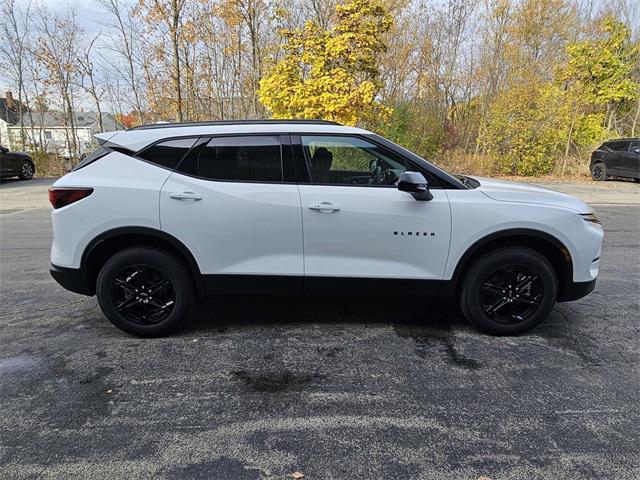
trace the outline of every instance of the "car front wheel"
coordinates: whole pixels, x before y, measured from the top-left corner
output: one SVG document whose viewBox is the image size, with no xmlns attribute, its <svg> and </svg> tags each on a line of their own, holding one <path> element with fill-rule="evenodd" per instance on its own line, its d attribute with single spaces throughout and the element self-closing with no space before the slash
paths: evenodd
<svg viewBox="0 0 640 480">
<path fill-rule="evenodd" d="M 555 303 L 557 295 L 557 279 L 552 266 L 546 258 L 534 250 L 524 247 L 506 247 L 489 252 L 475 261 L 466 273 L 460 296 L 461 311 L 470 322 L 488 333 L 498 335 L 515 335 L 532 329 L 544 320 L 549 314 Z"/>
<path fill-rule="evenodd" d="M 123 250 L 110 257 L 99 272 L 96 288 L 99 304 L 104 314 L 115 326 L 124 331 L 142 337 L 152 337 L 166 334 L 188 319 L 194 303 L 194 296 L 190 274 L 185 264 L 179 259 L 161 249 L 140 247 Z"/>
<path fill-rule="evenodd" d="M 20 172 L 19 177 L 22 180 L 31 180 L 34 174 L 34 166 L 32 162 L 28 160 L 24 160 L 22 163 Z"/>
</svg>

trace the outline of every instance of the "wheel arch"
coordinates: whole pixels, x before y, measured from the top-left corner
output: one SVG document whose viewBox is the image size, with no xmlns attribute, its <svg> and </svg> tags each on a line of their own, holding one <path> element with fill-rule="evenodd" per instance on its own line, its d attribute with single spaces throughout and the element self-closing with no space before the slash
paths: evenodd
<svg viewBox="0 0 640 480">
<path fill-rule="evenodd" d="M 146 246 L 160 248 L 175 255 L 186 263 L 191 273 L 199 298 L 204 296 L 204 285 L 199 267 L 195 259 L 187 247 L 179 240 L 173 236 L 163 231 L 147 227 L 119 227 L 102 233 L 91 241 L 84 250 L 81 261 L 81 268 L 84 269 L 90 294 L 95 294 L 97 277 L 100 270 L 109 257 L 119 251 L 132 246 Z"/>
<path fill-rule="evenodd" d="M 460 258 L 457 263 L 450 281 L 446 283 L 441 291 L 441 296 L 450 300 L 457 298 L 465 273 L 481 255 L 498 248 L 510 246 L 523 246 L 538 252 L 547 258 L 555 271 L 558 282 L 558 300 L 564 298 L 567 288 L 573 277 L 573 266 L 571 254 L 567 247 L 557 238 L 547 233 L 538 230 L 522 228 L 504 230 L 492 233 L 478 240 L 470 246 Z"/>
</svg>

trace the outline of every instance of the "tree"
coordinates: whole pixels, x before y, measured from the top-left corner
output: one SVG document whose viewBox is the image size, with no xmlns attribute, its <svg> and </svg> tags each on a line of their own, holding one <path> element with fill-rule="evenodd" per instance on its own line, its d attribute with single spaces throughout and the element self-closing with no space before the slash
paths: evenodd
<svg viewBox="0 0 640 480">
<path fill-rule="evenodd" d="M 75 126 L 75 101 L 78 97 L 74 87 L 79 84 L 79 71 L 76 63 L 78 56 L 79 41 L 82 31 L 77 23 L 76 13 L 70 12 L 64 17 L 53 14 L 44 7 L 41 8 L 39 16 L 41 32 L 37 49 L 37 61 L 41 64 L 48 74 L 48 78 L 45 83 L 49 85 L 58 92 L 61 103 L 62 117 L 67 139 L 67 145 L 70 156 L 76 159 L 79 155 L 79 142 Z"/>
<path fill-rule="evenodd" d="M 384 35 L 391 27 L 392 19 L 379 1 L 354 0 L 336 7 L 337 24 L 329 30 L 322 29 L 316 22 L 308 21 L 303 28 L 280 31 L 284 42 L 284 55 L 261 80 L 257 96 L 276 118 L 320 118 L 337 121 L 348 125 L 375 120 L 376 116 L 389 114 L 390 110 L 382 105 L 376 97 L 381 87 L 377 62 L 377 56 L 385 50 Z"/>
<path fill-rule="evenodd" d="M 116 32 L 115 34 L 104 48 L 117 54 L 124 62 L 124 68 L 120 68 L 118 63 L 108 59 L 106 63 L 116 72 L 120 72 L 131 92 L 133 100 L 133 106 L 137 114 L 139 124 L 144 122 L 141 81 L 143 77 L 139 70 L 139 63 L 136 57 L 136 51 L 142 50 L 137 35 L 139 30 L 135 24 L 131 9 L 120 0 L 98 0 L 112 17 L 112 23 L 107 24 L 110 30 Z"/>
<path fill-rule="evenodd" d="M 31 3 L 28 2 L 24 10 L 17 5 L 15 0 L 2 0 L 0 7 L 0 32 L 4 40 L 0 42 L 0 66 L 6 74 L 11 76 L 14 83 L 17 87 L 18 96 L 17 109 L 22 149 L 26 146 L 23 116 L 25 109 L 29 112 L 29 100 L 26 89 L 26 73 L 29 53 L 27 36 L 31 27 Z M 32 134 L 32 142 L 34 141 L 33 126 L 31 124 Z"/>
<path fill-rule="evenodd" d="M 597 24 L 597 38 L 571 43 L 567 47 L 569 61 L 561 77 L 572 91 L 576 92 L 586 104 L 594 106 L 605 106 L 604 124 L 608 133 L 613 129 L 620 108 L 623 104 L 635 101 L 640 94 L 640 84 L 632 78 L 633 71 L 638 68 L 640 45 L 632 43 L 630 30 L 625 24 L 608 15 Z"/>
<path fill-rule="evenodd" d="M 85 46 L 81 50 L 77 59 L 76 58 L 81 78 L 80 79 L 80 87 L 91 96 L 95 106 L 98 117 L 98 125 L 100 133 L 104 131 L 102 110 L 101 103 L 101 93 L 97 85 L 96 78 L 96 70 L 92 58 L 92 49 L 96 40 L 100 36 L 98 34 Z"/>
<path fill-rule="evenodd" d="M 168 40 L 171 51 L 171 75 L 173 86 L 175 117 L 176 121 L 180 122 L 184 120 L 182 81 L 181 71 L 180 46 L 181 39 L 183 32 L 183 19 L 182 15 L 187 3 L 186 0 L 139 0 L 138 8 L 141 14 L 149 24 L 160 29 L 163 39 Z"/>
</svg>

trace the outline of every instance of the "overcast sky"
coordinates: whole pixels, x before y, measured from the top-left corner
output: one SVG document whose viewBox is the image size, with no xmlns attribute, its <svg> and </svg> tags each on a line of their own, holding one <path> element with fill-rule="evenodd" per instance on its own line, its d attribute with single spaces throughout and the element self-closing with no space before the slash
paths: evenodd
<svg viewBox="0 0 640 480">
<path fill-rule="evenodd" d="M 78 22 L 88 36 L 92 36 L 104 29 L 102 14 L 102 6 L 95 0 L 17 0 L 17 4 L 24 8 L 31 2 L 32 10 L 39 5 L 44 5 L 51 11 L 62 15 L 67 13 L 70 9 L 76 12 L 78 18 Z M 0 73 L 0 92 L 2 97 L 9 86 Z"/>
</svg>

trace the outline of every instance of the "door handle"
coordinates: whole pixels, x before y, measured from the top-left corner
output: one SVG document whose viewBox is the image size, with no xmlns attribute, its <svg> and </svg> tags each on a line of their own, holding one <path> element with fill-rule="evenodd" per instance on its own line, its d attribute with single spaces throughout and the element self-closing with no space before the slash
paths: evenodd
<svg viewBox="0 0 640 480">
<path fill-rule="evenodd" d="M 313 202 L 308 204 L 308 209 L 320 211 L 324 213 L 328 213 L 335 212 L 340 210 L 339 206 L 329 202 Z"/>
<path fill-rule="evenodd" d="M 182 200 L 191 200 L 198 201 L 202 199 L 202 196 L 189 191 L 184 191 L 186 192 L 175 192 L 170 194 L 169 197 L 173 199 Z"/>
</svg>

